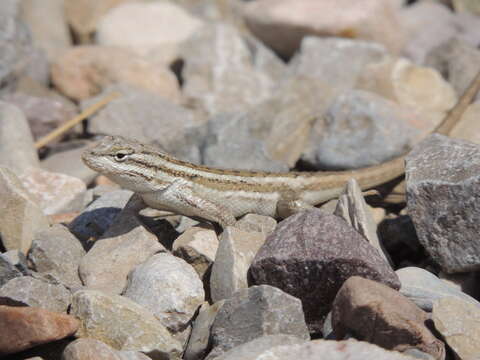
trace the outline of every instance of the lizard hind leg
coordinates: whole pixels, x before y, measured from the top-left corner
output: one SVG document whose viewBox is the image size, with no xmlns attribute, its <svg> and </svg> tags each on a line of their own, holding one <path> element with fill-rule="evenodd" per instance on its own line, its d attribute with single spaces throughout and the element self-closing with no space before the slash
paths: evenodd
<svg viewBox="0 0 480 360">
<path fill-rule="evenodd" d="M 298 199 L 286 199 L 284 200 L 279 200 L 277 204 L 277 213 L 278 217 L 284 219 L 292 215 L 301 211 L 310 209 L 314 207 L 314 206 L 302 200 Z"/>
</svg>

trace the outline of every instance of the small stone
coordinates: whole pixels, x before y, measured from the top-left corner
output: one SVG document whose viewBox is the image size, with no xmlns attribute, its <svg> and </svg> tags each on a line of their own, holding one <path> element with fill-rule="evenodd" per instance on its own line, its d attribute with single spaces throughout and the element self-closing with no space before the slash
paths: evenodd
<svg viewBox="0 0 480 360">
<path fill-rule="evenodd" d="M 251 213 L 242 217 L 234 226 L 243 231 L 250 232 L 260 232 L 267 236 L 271 234 L 276 228 L 277 222 L 273 217 L 266 216 Z"/>
<path fill-rule="evenodd" d="M 357 339 L 368 341 L 390 350 L 403 351 L 410 348 L 416 348 L 431 355 L 438 360 L 445 360 L 445 345 L 433 335 L 425 325 L 429 315 L 420 309 L 412 302 L 398 292 L 380 283 L 356 276 L 346 280 L 335 297 L 332 308 L 332 322 L 336 339 L 342 339 L 348 334 L 354 334 Z"/>
<path fill-rule="evenodd" d="M 17 249 L 26 254 L 30 247 L 35 233 L 48 227 L 48 221 L 46 217 L 31 195 L 24 187 L 16 176 L 9 169 L 0 167 L 0 213 L 3 214 L 0 218 L 0 236 L 3 247 L 7 250 Z"/>
<path fill-rule="evenodd" d="M 29 250 L 28 259 L 37 272 L 49 274 L 60 280 L 62 283 L 70 288 L 76 288 L 82 286 L 78 273 L 78 267 L 82 258 L 85 254 L 85 251 L 77 238 L 63 225 L 55 225 L 48 229 L 35 234 L 30 251 Z"/>
<path fill-rule="evenodd" d="M 0 328 L 9 330 L 2 333 L 0 340 L 0 355 L 5 355 L 18 352 L 38 345 L 62 339 L 75 333 L 79 325 L 78 320 L 69 315 L 56 313 L 45 309 L 29 307 L 13 307 L 0 305 Z"/>
<path fill-rule="evenodd" d="M 57 312 L 66 312 L 71 301 L 71 292 L 61 284 L 47 281 L 42 279 L 29 276 L 20 276 L 9 281 L 0 288 L 0 304 L 6 305 L 38 307 Z"/>
<path fill-rule="evenodd" d="M 210 279 L 210 285 L 212 300 L 216 302 L 222 299 L 228 299 L 238 290 L 248 287 L 247 280 L 247 273 L 251 263 L 259 249 L 265 241 L 266 237 L 264 234 L 257 232 L 246 232 L 233 227 L 226 227 L 220 237 L 220 243 L 216 255 L 215 261 L 212 267 L 212 271 Z"/>
<path fill-rule="evenodd" d="M 480 337 L 480 306 L 465 302 L 457 298 L 442 298 L 434 303 L 432 315 L 436 330 L 439 331 L 446 342 L 458 357 L 463 360 L 477 360 L 480 353 L 480 344 L 478 340 Z"/>
<path fill-rule="evenodd" d="M 64 350 L 62 356 L 62 360 L 147 360 L 151 358 L 139 352 L 133 351 L 118 351 L 98 340 L 89 338 L 80 338 L 70 343 Z"/>
<path fill-rule="evenodd" d="M 345 281 L 352 276 L 356 275 L 384 283 L 393 288 L 398 289 L 400 284 L 397 276 L 375 248 L 343 220 L 334 215 L 328 215 L 317 209 L 297 213 L 279 223 L 274 233 L 270 235 L 255 257 L 249 270 L 250 284 L 266 284 L 277 287 L 289 294 L 301 299 L 307 323 L 311 332 L 321 332 L 323 321 L 329 310 L 337 292 Z"/>
<path fill-rule="evenodd" d="M 447 284 L 431 273 L 421 268 L 413 267 L 406 267 L 396 271 L 401 283 L 401 287 L 399 291 L 413 302 L 424 311 L 431 312 L 434 303 L 441 299 L 449 297 L 453 297 L 461 301 L 467 302 L 475 305 L 480 306 L 478 301 L 464 293 Z"/>
<path fill-rule="evenodd" d="M 3 254 L 0 254 L 0 288 L 10 280 L 24 275 L 6 258 L 5 258 Z"/>
<path fill-rule="evenodd" d="M 480 269 L 480 243 L 478 239 L 478 223 L 476 215 L 478 211 L 480 191 L 478 174 L 480 170 L 480 147 L 468 142 L 453 139 L 440 135 L 431 135 L 415 147 L 406 158 L 407 207 L 420 241 L 430 255 L 441 267 L 445 272 L 450 273 L 474 271 Z"/>
<path fill-rule="evenodd" d="M 281 334 L 294 336 L 306 341 L 310 339 L 307 326 L 306 326 L 300 300 L 276 288 L 266 285 L 254 286 L 247 289 L 242 289 L 226 300 L 216 316 L 211 329 L 211 336 L 212 350 L 206 359 L 212 359 L 235 347 L 265 335 L 274 335 Z"/>
<path fill-rule="evenodd" d="M 140 351 L 146 354 L 154 360 L 163 360 L 178 359 L 182 350 L 180 343 L 174 340 L 166 328 L 148 311 L 134 302 L 124 297 L 117 295 L 109 295 L 93 290 L 80 290 L 75 293 L 72 300 L 71 313 L 82 321 L 76 336 L 91 338 L 101 341 L 117 350 L 131 350 Z"/>
<path fill-rule="evenodd" d="M 38 168 L 28 168 L 19 178 L 24 186 L 35 199 L 46 215 L 50 215 L 60 213 L 78 211 L 83 208 L 86 187 L 85 183 L 81 180 L 68 175 L 58 173 L 54 173 Z"/>
</svg>

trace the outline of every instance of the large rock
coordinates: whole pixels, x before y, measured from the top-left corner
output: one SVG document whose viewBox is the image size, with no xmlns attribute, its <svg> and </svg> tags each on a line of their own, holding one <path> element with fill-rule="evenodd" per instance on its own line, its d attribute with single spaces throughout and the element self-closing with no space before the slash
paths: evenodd
<svg viewBox="0 0 480 360">
<path fill-rule="evenodd" d="M 157 360 L 178 359 L 182 350 L 181 345 L 173 338 L 165 327 L 157 320 L 153 314 L 129 299 L 116 295 L 110 296 L 94 290 L 82 290 L 75 293 L 72 302 L 71 313 L 82 321 L 76 336 L 91 338 L 102 341 L 117 350 L 132 350 L 144 352 L 153 359 Z"/>
<path fill-rule="evenodd" d="M 412 150 L 406 159 L 407 207 L 416 229 L 420 241 L 430 255 L 447 273 L 466 272 L 480 269 L 480 243 L 478 239 L 479 225 L 476 215 L 479 211 L 480 183 L 480 148 L 476 145 L 465 141 L 452 139 L 439 135 L 431 135 Z"/>
<path fill-rule="evenodd" d="M 48 227 L 48 220 L 33 198 L 23 186 L 20 181 L 9 169 L 0 167 L 0 213 L 3 214 L 0 218 L 0 236 L 3 247 L 7 250 L 17 249 L 26 254 L 30 247 L 35 233 Z"/>
<path fill-rule="evenodd" d="M 355 338 L 373 343 L 389 350 L 405 351 L 413 348 L 429 354 L 438 360 L 445 360 L 445 348 L 443 343 L 435 337 L 425 325 L 429 317 L 427 313 L 421 310 L 412 302 L 398 292 L 382 284 L 356 276 L 347 279 L 338 292 L 332 306 L 332 319 L 334 334 L 337 339 L 343 339 L 348 334 L 354 334 Z"/>
<path fill-rule="evenodd" d="M 323 321 L 328 312 L 337 292 L 345 281 L 350 277 L 356 275 L 384 283 L 393 288 L 398 289 L 400 285 L 398 278 L 388 264 L 368 241 L 342 219 L 333 215 L 327 215 L 320 210 L 314 209 L 296 214 L 279 223 L 274 233 L 270 235 L 265 243 L 260 249 L 252 263 L 249 272 L 253 284 L 266 284 L 277 287 L 301 300 L 307 323 L 311 332 L 321 332 Z"/>
<path fill-rule="evenodd" d="M 89 338 L 80 338 L 69 344 L 64 350 L 62 354 L 62 359 L 65 360 L 148 360 L 151 359 L 142 353 L 133 351 L 118 351 L 109 346 L 101 341 Z"/>
<path fill-rule="evenodd" d="M 263 285 L 240 290 L 224 303 L 217 314 L 211 329 L 211 336 L 212 350 L 206 359 L 212 359 L 235 347 L 265 335 L 273 335 L 282 334 L 295 336 L 304 340 L 309 340 L 308 330 L 304 319 L 301 302 L 297 298 L 293 297 L 274 287 Z"/>
<path fill-rule="evenodd" d="M 79 321 L 73 317 L 65 314 L 56 313 L 45 309 L 29 307 L 13 307 L 0 305 L 0 328 L 7 331 L 2 331 L 2 336 L 0 336 L 0 356 L 18 352 L 42 344 L 65 338 L 75 333 L 79 325 Z"/>
</svg>

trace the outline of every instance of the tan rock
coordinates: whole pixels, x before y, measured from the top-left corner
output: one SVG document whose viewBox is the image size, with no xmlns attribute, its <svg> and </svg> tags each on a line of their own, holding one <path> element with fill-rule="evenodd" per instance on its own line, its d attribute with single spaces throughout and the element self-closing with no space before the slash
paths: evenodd
<svg viewBox="0 0 480 360">
<path fill-rule="evenodd" d="M 480 124 L 478 120 L 480 116 L 480 101 L 476 101 L 478 102 L 473 103 L 467 108 L 460 121 L 453 129 L 449 136 L 459 139 L 466 140 L 473 142 L 480 145 Z"/>
</svg>

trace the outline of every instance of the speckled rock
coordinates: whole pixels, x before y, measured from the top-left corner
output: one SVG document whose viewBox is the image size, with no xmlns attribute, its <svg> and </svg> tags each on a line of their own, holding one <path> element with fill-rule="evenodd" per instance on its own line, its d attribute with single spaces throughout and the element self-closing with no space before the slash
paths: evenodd
<svg viewBox="0 0 480 360">
<path fill-rule="evenodd" d="M 244 216 L 239 220 L 237 222 L 234 226 L 243 231 L 250 232 L 255 231 L 263 233 L 267 236 L 271 234 L 275 229 L 278 222 L 272 217 L 255 214 L 251 213 L 253 214 L 248 214 Z"/>
</svg>

